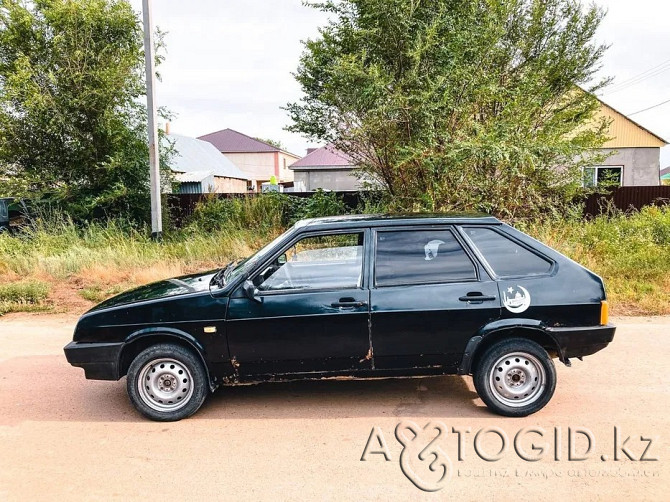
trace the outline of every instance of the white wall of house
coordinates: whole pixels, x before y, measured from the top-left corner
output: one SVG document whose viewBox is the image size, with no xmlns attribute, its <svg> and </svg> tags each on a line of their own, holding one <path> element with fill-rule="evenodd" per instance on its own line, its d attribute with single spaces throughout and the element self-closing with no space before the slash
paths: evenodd
<svg viewBox="0 0 670 502">
<path fill-rule="evenodd" d="M 240 169 L 253 178 L 256 186 L 263 182 L 269 181 L 271 177 L 277 175 L 279 182 L 290 182 L 294 181 L 293 171 L 288 168 L 291 164 L 297 161 L 299 157 L 281 152 L 262 152 L 258 153 L 225 153 L 225 156 Z"/>
<path fill-rule="evenodd" d="M 354 169 L 324 169 L 320 168 L 309 171 L 295 171 L 295 183 L 296 189 L 300 190 L 313 191 L 319 189 L 338 191 L 353 191 L 361 189 L 361 182 L 354 174 Z"/>
<path fill-rule="evenodd" d="M 604 153 L 609 154 L 609 157 L 599 165 L 615 167 L 619 166 L 623 167 L 623 175 L 622 186 L 656 186 L 660 184 L 660 148 L 652 147 L 633 147 L 629 148 L 603 149 Z"/>
</svg>

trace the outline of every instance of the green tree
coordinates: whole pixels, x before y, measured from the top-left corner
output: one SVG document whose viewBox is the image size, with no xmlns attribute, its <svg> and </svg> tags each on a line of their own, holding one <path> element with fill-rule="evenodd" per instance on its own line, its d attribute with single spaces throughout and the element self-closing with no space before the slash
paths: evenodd
<svg viewBox="0 0 670 502">
<path fill-rule="evenodd" d="M 121 0 L 0 0 L 0 181 L 11 195 L 47 199 L 55 202 L 78 220 L 122 215 L 131 218 L 146 218 L 149 206 L 148 167 L 148 149 L 146 143 L 146 113 L 142 98 L 145 93 L 142 28 L 129 3 Z"/>
<path fill-rule="evenodd" d="M 606 140 L 607 122 L 598 118 L 599 103 L 592 93 L 607 83 L 606 79 L 588 87 L 599 67 L 605 48 L 593 39 L 605 12 L 594 6 L 586 8 L 577 0 L 340 0 L 309 4 L 330 14 L 330 22 L 315 40 L 307 40 L 296 76 L 304 94 L 300 101 L 286 105 L 293 124 L 287 128 L 315 140 L 331 142 L 354 158 L 366 174 L 388 191 L 397 210 L 482 210 L 513 219 L 559 208 L 579 191 L 581 167 L 597 161 L 596 149 Z"/>
</svg>

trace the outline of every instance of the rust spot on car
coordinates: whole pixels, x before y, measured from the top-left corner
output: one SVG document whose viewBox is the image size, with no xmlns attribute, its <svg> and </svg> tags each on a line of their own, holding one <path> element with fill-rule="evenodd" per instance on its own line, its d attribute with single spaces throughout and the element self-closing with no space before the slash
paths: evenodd
<svg viewBox="0 0 670 502">
<path fill-rule="evenodd" d="M 359 363 L 362 363 L 367 360 L 371 360 L 373 356 L 372 348 L 371 347 L 368 351 L 368 352 L 363 359 L 359 360 Z"/>
</svg>

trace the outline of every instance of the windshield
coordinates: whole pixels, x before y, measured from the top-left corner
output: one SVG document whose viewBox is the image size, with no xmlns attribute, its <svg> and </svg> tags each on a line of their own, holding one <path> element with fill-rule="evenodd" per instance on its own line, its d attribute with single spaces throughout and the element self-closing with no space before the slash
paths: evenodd
<svg viewBox="0 0 670 502">
<path fill-rule="evenodd" d="M 280 235 L 253 255 L 244 259 L 234 262 L 234 266 L 230 267 L 224 274 L 224 284 L 227 284 L 244 274 L 260 261 L 261 261 L 275 249 L 276 245 L 287 237 L 287 235 L 293 231 L 293 227 L 286 232 Z"/>
</svg>

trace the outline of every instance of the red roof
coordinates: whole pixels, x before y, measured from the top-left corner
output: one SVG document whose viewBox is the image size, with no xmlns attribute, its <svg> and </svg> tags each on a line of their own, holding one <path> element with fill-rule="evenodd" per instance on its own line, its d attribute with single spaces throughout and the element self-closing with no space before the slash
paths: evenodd
<svg viewBox="0 0 670 502">
<path fill-rule="evenodd" d="M 272 152 L 278 152 L 283 150 L 274 146 L 231 129 L 226 129 L 198 137 L 199 140 L 207 141 L 215 146 L 221 153 L 249 153 Z"/>
<path fill-rule="evenodd" d="M 303 158 L 292 164 L 290 168 L 328 167 L 353 167 L 354 163 L 348 155 L 340 150 L 331 145 L 326 145 L 326 146 L 316 149 Z"/>
</svg>

